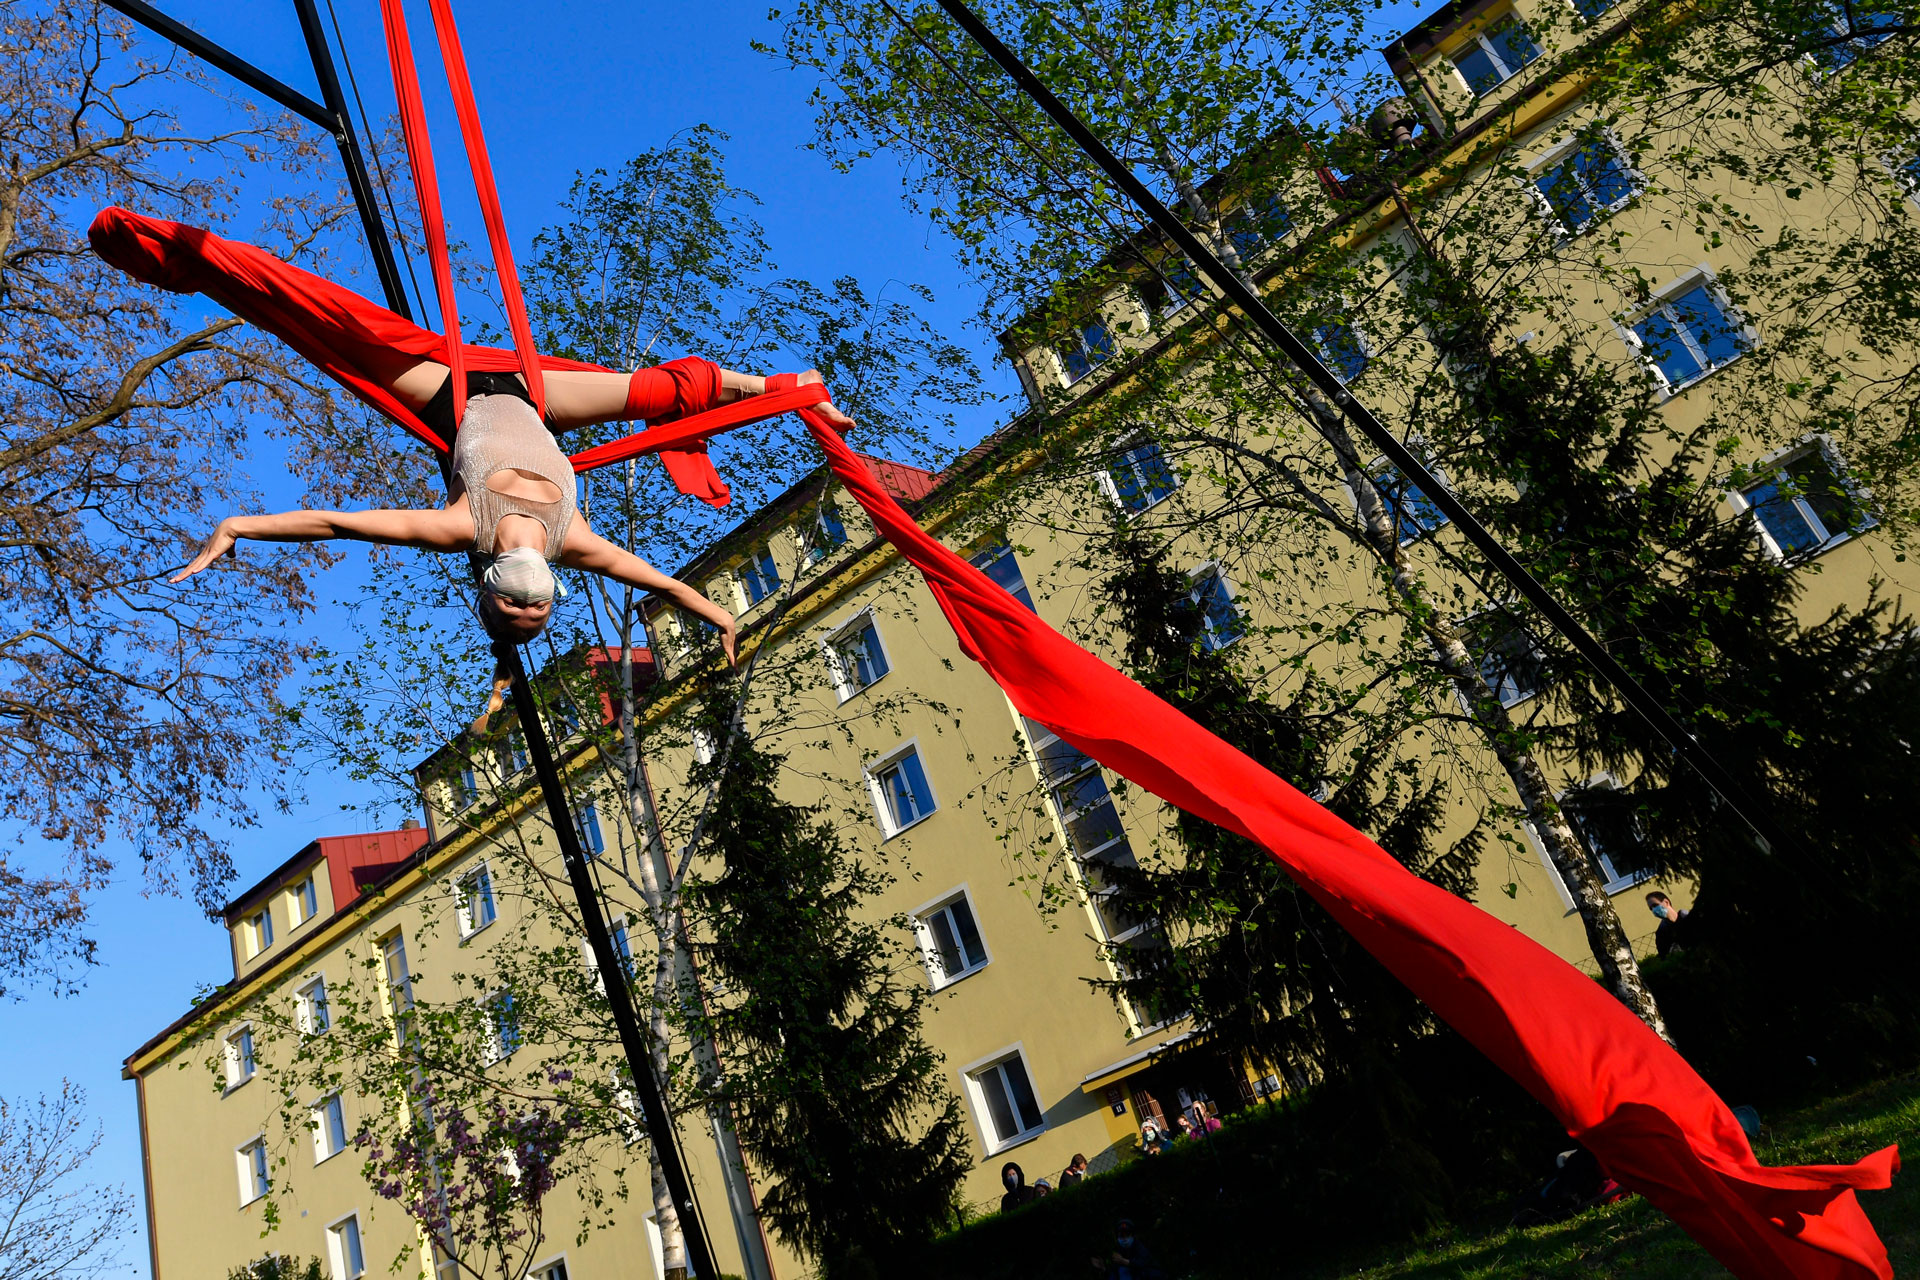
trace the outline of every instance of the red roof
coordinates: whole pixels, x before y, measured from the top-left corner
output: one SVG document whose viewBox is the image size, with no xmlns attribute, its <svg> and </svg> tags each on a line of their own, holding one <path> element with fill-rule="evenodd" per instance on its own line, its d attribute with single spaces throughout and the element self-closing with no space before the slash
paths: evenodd
<svg viewBox="0 0 1920 1280">
<path fill-rule="evenodd" d="M 424 828 L 417 828 L 321 838 L 314 842 L 327 862 L 335 911 L 345 909 L 371 884 L 377 883 L 426 844 L 428 835 Z"/>
<path fill-rule="evenodd" d="M 931 471 L 900 462 L 858 454 L 891 495 L 900 501 L 916 501 L 931 494 L 938 483 L 938 477 Z"/>
</svg>

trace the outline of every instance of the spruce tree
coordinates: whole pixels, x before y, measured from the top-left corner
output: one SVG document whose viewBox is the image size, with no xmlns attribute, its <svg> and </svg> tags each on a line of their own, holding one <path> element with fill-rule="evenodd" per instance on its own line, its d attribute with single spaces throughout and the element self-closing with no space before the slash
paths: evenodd
<svg viewBox="0 0 1920 1280">
<path fill-rule="evenodd" d="M 970 1148 L 957 1102 L 942 1080 L 941 1059 L 921 1035 L 928 992 L 903 954 L 904 922 L 871 917 L 871 901 L 887 882 L 884 874 L 846 849 L 824 809 L 788 803 L 776 793 L 784 759 L 741 733 L 731 739 L 725 779 L 708 827 L 711 846 L 725 862 L 722 874 L 692 889 L 700 962 L 718 992 L 706 1017 L 724 1060 L 724 1090 L 744 1149 L 771 1187 L 760 1200 L 761 1215 L 785 1241 L 818 1263 L 828 1278 L 877 1276 L 889 1258 L 957 1223 L 958 1187 L 971 1165 Z M 721 692 L 708 702 L 709 727 L 724 741 L 732 705 Z"/>
<path fill-rule="evenodd" d="M 1584 837 L 1614 858 L 1700 884 L 1684 955 L 1664 966 L 1661 985 L 1686 1007 L 1679 1046 L 1728 1088 L 1777 1086 L 1817 1062 L 1852 1073 L 1912 1063 L 1920 1053 L 1920 958 L 1910 946 L 1920 894 L 1920 817 L 1908 799 L 1920 783 L 1920 638 L 1897 602 L 1881 596 L 1804 624 L 1797 610 L 1813 565 L 1769 556 L 1748 513 L 1728 519 L 1720 495 L 1741 477 L 1727 459 L 1741 443 L 1669 427 L 1650 389 L 1562 346 L 1496 345 L 1500 307 L 1479 295 L 1464 264 L 1434 259 L 1420 277 L 1428 316 L 1454 377 L 1453 411 L 1429 420 L 1431 439 L 1479 512 L 1788 834 L 1788 847 L 1767 848 L 1641 718 L 1623 706 L 1562 639 L 1515 608 L 1508 613 L 1534 645 L 1545 684 L 1542 733 L 1578 779 L 1607 778 L 1569 791 Z M 1814 474 L 1803 497 L 1860 524 L 1871 516 L 1864 497 Z"/>
</svg>

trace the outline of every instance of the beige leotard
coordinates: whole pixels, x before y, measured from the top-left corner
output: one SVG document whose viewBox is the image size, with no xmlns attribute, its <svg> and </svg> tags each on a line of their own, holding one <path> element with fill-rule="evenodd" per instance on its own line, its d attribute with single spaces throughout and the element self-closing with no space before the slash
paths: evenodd
<svg viewBox="0 0 1920 1280">
<path fill-rule="evenodd" d="M 556 561 L 577 511 L 575 474 L 569 461 L 527 401 L 511 395 L 484 395 L 469 399 L 453 445 L 453 468 L 462 483 L 475 524 L 475 550 L 484 555 L 494 555 L 498 522 L 508 514 L 521 514 L 538 520 L 546 530 L 545 559 Z M 490 487 L 489 480 L 503 470 L 515 470 L 548 480 L 562 495 L 557 502 L 542 502 L 503 494 Z"/>
</svg>

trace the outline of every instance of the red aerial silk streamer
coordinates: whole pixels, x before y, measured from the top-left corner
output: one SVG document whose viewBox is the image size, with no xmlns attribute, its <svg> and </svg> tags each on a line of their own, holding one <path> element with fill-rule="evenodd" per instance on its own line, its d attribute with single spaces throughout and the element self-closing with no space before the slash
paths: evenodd
<svg viewBox="0 0 1920 1280">
<path fill-rule="evenodd" d="M 1892 1280 L 1888 1255 L 1857 1200 L 1856 1190 L 1887 1188 L 1899 1161 L 1893 1146 L 1850 1166 L 1761 1167 L 1734 1115 L 1676 1052 L 1592 980 L 1520 932 L 1410 872 L 1354 828 L 1055 630 L 919 527 L 821 417 L 801 412 L 836 475 L 893 545 L 922 572 L 967 655 L 986 669 L 1021 713 L 1049 727 L 1078 749 L 1174 805 L 1256 842 L 1411 990 L 1548 1108 L 1616 1180 L 1647 1197 L 1742 1280 Z"/>
<path fill-rule="evenodd" d="M 390 380 L 420 358 L 453 366 L 453 343 L 343 288 L 248 244 L 225 239 L 203 229 L 110 207 L 100 212 L 89 229 L 90 242 L 103 260 L 138 279 L 173 292 L 203 294 L 280 339 L 356 396 L 443 454 L 449 446 L 389 389 Z M 685 359 L 630 374 L 627 412 L 655 424 L 651 430 L 583 451 L 571 460 L 579 473 L 646 453 L 660 452 L 664 462 L 682 455 L 705 462 L 704 443 L 715 433 L 821 402 L 826 388 L 809 386 L 712 407 L 719 376 L 710 362 Z M 520 367 L 515 352 L 463 344 L 457 348 L 464 368 L 505 372 Z M 669 469 L 684 491 L 708 497 L 718 478 Z M 536 357 L 542 369 L 611 372 L 594 365 L 548 356 Z"/>
<path fill-rule="evenodd" d="M 400 118 L 424 228 L 427 251 L 446 337 L 445 351 L 452 384 L 452 419 L 456 429 L 463 419 L 466 397 L 465 363 L 456 297 L 429 131 L 414 63 L 405 15 L 400 0 L 381 0 L 381 9 Z"/>
<path fill-rule="evenodd" d="M 543 420 L 547 416 L 544 388 L 517 273 L 461 44 L 448 0 L 431 0 L 431 11 L 486 227 L 511 331 L 533 404 Z M 400 0 L 382 0 L 397 8 Z M 406 65 L 410 79 L 413 71 L 410 59 Z M 395 62 L 396 76 L 401 63 Z"/>
</svg>

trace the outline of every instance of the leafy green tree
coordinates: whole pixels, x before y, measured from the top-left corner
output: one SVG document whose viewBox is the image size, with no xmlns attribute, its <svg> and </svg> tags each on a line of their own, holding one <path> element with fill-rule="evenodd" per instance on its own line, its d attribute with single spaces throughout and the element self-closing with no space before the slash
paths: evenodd
<svg viewBox="0 0 1920 1280">
<path fill-rule="evenodd" d="M 229 1270 L 226 1280 L 324 1280 L 321 1259 L 311 1255 L 304 1265 L 293 1256 L 268 1254 L 247 1264 Z"/>
<path fill-rule="evenodd" d="M 901 1251 L 958 1222 L 958 1187 L 970 1167 L 969 1143 L 957 1101 L 944 1083 L 940 1058 L 921 1036 L 928 991 L 905 956 L 906 921 L 870 919 L 865 903 L 888 882 L 883 872 L 846 848 L 827 812 L 783 801 L 777 792 L 784 757 L 745 737 L 737 737 L 708 833 L 725 869 L 691 890 L 702 964 L 719 991 L 706 1020 L 727 1058 L 723 1090 L 744 1146 L 772 1184 L 761 1199 L 762 1214 L 784 1240 L 820 1263 L 825 1277 L 877 1277 Z M 730 698 L 717 694 L 708 701 L 708 720 L 717 730 L 733 720 Z"/>
</svg>

